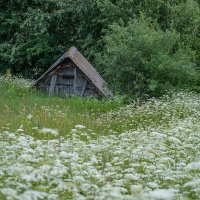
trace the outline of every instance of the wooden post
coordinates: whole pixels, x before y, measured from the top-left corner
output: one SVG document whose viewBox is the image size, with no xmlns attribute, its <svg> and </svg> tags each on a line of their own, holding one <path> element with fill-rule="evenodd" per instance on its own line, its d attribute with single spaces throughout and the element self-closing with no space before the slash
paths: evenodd
<svg viewBox="0 0 200 200">
<path fill-rule="evenodd" d="M 85 90 L 87 82 L 86 80 L 85 80 L 81 94 L 81 97 L 83 97 Z"/>
<path fill-rule="evenodd" d="M 74 68 L 74 76 L 73 85 L 73 89 L 74 95 L 77 95 L 77 83 L 76 85 L 77 81 L 77 77 L 76 68 Z"/>
<path fill-rule="evenodd" d="M 49 96 L 53 94 L 54 92 L 56 82 L 57 76 L 58 75 L 53 75 L 51 79 L 51 82 L 49 90 Z"/>
</svg>

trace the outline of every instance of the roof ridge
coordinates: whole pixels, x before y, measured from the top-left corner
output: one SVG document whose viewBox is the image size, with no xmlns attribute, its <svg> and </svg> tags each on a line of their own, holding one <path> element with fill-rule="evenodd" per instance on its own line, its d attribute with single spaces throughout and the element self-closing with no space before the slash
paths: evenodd
<svg viewBox="0 0 200 200">
<path fill-rule="evenodd" d="M 73 46 L 71 47 L 70 48 L 67 52 L 66 57 L 67 58 L 73 58 L 76 52 L 77 51 L 79 50 L 75 47 Z"/>
</svg>

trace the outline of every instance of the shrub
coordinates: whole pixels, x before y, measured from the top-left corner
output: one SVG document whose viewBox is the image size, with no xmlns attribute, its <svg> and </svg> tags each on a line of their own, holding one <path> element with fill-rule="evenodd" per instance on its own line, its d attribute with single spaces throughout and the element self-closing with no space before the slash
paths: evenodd
<svg viewBox="0 0 200 200">
<path fill-rule="evenodd" d="M 110 27 L 110 31 L 105 38 L 105 49 L 103 53 L 97 56 L 97 62 L 100 69 L 107 78 L 114 89 L 120 93 L 137 96 L 143 96 L 147 94 L 151 96 L 159 96 L 169 90 L 180 88 L 188 88 L 192 85 L 196 84 L 196 74 L 195 64 L 193 56 L 193 53 L 189 47 L 186 47 L 181 44 L 179 34 L 175 31 L 167 31 L 165 32 L 161 30 L 154 24 L 149 22 L 149 20 L 135 20 L 130 21 L 127 26 L 115 23 Z"/>
</svg>

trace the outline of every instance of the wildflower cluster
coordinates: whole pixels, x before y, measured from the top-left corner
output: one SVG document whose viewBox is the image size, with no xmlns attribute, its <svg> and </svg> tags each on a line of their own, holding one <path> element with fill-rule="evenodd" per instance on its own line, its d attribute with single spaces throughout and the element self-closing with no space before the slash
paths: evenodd
<svg viewBox="0 0 200 200">
<path fill-rule="evenodd" d="M 200 131 L 200 96 L 192 94 L 178 94 L 171 97 L 166 97 L 160 100 L 153 99 L 145 104 L 139 105 L 130 105 L 118 111 L 104 114 L 97 120 L 97 124 L 110 128 L 109 134 L 105 134 L 102 127 L 102 133 L 93 131 L 83 124 L 78 124 L 64 137 L 57 129 L 43 128 L 35 128 L 38 134 L 49 134 L 54 136 L 42 139 L 28 133 L 20 125 L 18 130 L 12 132 L 8 130 L 0 133 L 0 199 L 14 199 L 18 200 L 27 199 L 47 199 L 51 200 L 62 199 L 126 199 L 135 200 L 164 199 L 168 200 L 183 199 L 200 199 L 200 139 L 199 135 Z M 29 116 L 30 120 L 35 116 Z M 115 131 L 113 127 L 117 127 Z"/>
</svg>

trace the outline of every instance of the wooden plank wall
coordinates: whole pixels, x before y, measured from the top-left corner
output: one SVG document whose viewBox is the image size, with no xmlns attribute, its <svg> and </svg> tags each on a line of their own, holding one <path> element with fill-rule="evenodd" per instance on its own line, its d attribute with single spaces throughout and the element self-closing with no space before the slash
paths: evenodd
<svg viewBox="0 0 200 200">
<path fill-rule="evenodd" d="M 63 96 L 72 95 L 86 97 L 93 97 L 97 98 L 101 96 L 100 95 L 98 91 L 94 85 L 92 83 L 74 63 L 68 60 L 63 63 L 62 64 L 58 69 L 53 72 L 48 76 L 47 76 L 45 80 L 41 86 L 41 90 L 42 89 L 50 95 L 54 94 L 56 95 Z"/>
</svg>

